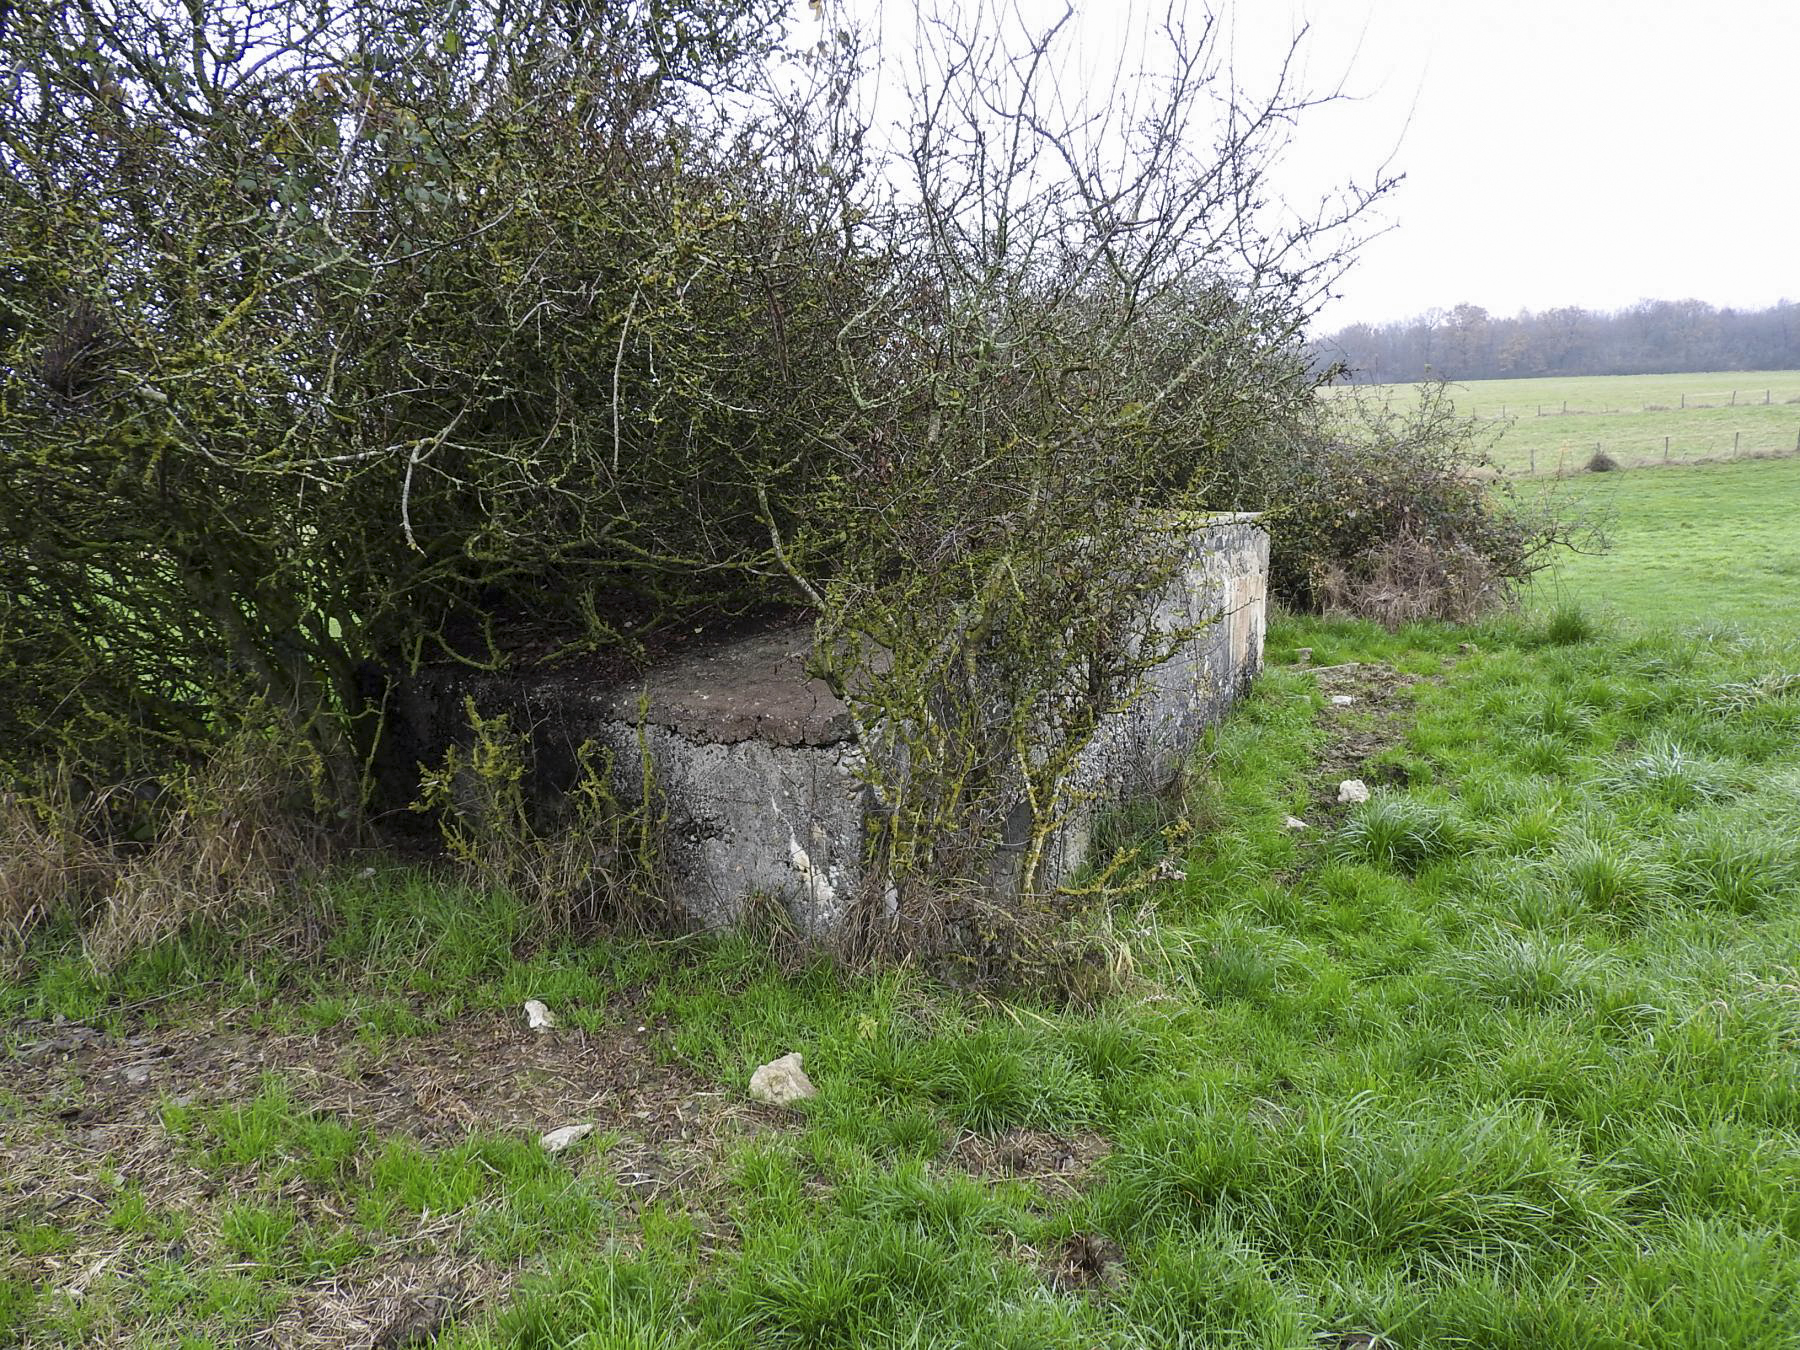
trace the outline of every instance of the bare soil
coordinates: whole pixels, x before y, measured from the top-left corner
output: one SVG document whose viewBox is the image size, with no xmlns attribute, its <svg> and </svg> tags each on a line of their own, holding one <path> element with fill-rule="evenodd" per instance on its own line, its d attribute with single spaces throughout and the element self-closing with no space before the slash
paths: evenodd
<svg viewBox="0 0 1800 1350">
<path fill-rule="evenodd" d="M 232 1028 L 228 1012 L 214 1023 L 116 1037 L 80 1024 L 26 1023 L 11 1028 L 7 1094 L 0 1102 L 0 1227 L 44 1223 L 74 1238 L 68 1250 L 33 1258 L 22 1274 L 78 1301 L 94 1282 L 157 1259 L 191 1260 L 216 1272 L 237 1260 L 219 1241 L 219 1210 L 256 1184 L 255 1174 L 223 1175 L 199 1166 L 161 1124 L 164 1105 L 235 1106 L 256 1097 L 266 1074 L 280 1074 L 297 1106 L 388 1137 L 407 1137 L 427 1147 L 451 1146 L 479 1130 L 538 1135 L 564 1124 L 591 1122 L 617 1139 L 609 1148 L 570 1155 L 572 1169 L 608 1168 L 630 1211 L 659 1199 L 698 1209 L 731 1142 L 794 1122 L 791 1113 L 757 1105 L 667 1061 L 656 1027 L 629 1021 L 599 1037 L 576 1030 L 530 1031 L 520 1018 L 470 1017 L 438 1033 L 371 1044 L 342 1029 L 314 1035 L 277 1035 Z M 300 1347 L 427 1344 L 432 1326 L 504 1299 L 518 1273 L 479 1259 L 463 1239 L 464 1216 L 425 1214 L 410 1233 L 376 1236 L 374 1253 L 287 1298 L 276 1321 L 247 1339 L 247 1344 Z M 108 1197 L 122 1181 L 140 1189 L 156 1212 L 182 1215 L 185 1231 L 172 1250 L 113 1228 Z M 278 1196 L 304 1221 L 355 1222 L 331 1191 L 295 1180 Z"/>
</svg>

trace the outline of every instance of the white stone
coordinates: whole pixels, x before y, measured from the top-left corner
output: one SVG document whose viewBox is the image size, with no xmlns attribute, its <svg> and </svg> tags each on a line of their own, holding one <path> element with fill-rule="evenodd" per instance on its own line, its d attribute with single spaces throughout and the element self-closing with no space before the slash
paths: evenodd
<svg viewBox="0 0 1800 1350">
<path fill-rule="evenodd" d="M 1291 831 L 1303 830 L 1310 828 L 1309 823 L 1293 815 L 1287 815 L 1284 820 L 1284 828 Z"/>
<path fill-rule="evenodd" d="M 753 1100 L 774 1105 L 786 1105 L 795 1101 L 816 1097 L 817 1090 L 803 1070 L 801 1053 L 793 1052 L 757 1067 L 751 1078 L 749 1091 Z"/>
<path fill-rule="evenodd" d="M 562 1152 L 591 1133 L 595 1127 L 593 1123 L 583 1123 L 559 1127 L 540 1136 L 540 1144 L 547 1152 L 554 1154 Z"/>
<path fill-rule="evenodd" d="M 1351 779 L 1340 782 L 1336 800 L 1342 804 L 1356 804 L 1366 802 L 1370 799 L 1370 791 L 1364 781 L 1359 779 Z"/>
<path fill-rule="evenodd" d="M 557 1019 L 544 1003 L 534 998 L 523 1003 L 529 1029 L 542 1030 L 553 1028 L 557 1025 Z"/>
<path fill-rule="evenodd" d="M 1356 700 L 1352 695 L 1339 694 L 1331 696 L 1331 703 L 1335 706 L 1348 706 L 1354 704 Z"/>
</svg>

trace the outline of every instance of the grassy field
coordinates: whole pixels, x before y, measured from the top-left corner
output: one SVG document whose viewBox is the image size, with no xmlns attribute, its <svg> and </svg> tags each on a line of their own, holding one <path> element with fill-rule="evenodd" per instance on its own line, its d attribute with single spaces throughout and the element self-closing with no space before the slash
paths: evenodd
<svg viewBox="0 0 1800 1350">
<path fill-rule="evenodd" d="M 1773 371 L 1472 381 L 1450 387 L 1456 412 L 1490 421 L 1500 433 L 1493 455 L 1506 471 L 1546 474 L 1581 469 L 1598 448 L 1622 464 L 1635 465 L 1800 451 L 1800 371 Z M 1385 386 L 1389 394 L 1410 398 L 1411 386 Z"/>
<path fill-rule="evenodd" d="M 1580 480 L 1559 489 L 1615 493 L 1620 551 L 1570 565 L 1528 613 L 1470 629 L 1279 621 L 1269 637 L 1271 668 L 1196 766 L 1172 860 L 1186 870 L 1118 911 L 1108 948 L 1120 986 L 1088 1007 L 974 995 L 907 968 L 860 976 L 782 960 L 752 937 L 534 945 L 518 906 L 391 866 L 347 874 L 281 919 L 199 931 L 100 977 L 65 929 L 44 933 L 0 994 L 0 1344 L 113 1346 L 774 1347 L 1281 1347 L 1287 1349 L 1794 1347 L 1800 1331 L 1800 639 L 1785 605 L 1795 541 L 1780 529 L 1800 465 L 1770 463 Z M 745 1100 L 754 1064 L 799 1049 L 820 1096 L 786 1110 Z M 1357 774 L 1378 787 L 1365 806 L 1337 806 L 1335 782 Z M 538 1134 L 590 1122 L 594 1133 L 552 1156 Z M 519 1010 L 544 999 L 561 1023 L 534 1033 Z M 1641 630 L 1600 614 L 1605 606 L 1662 625 Z"/>
<path fill-rule="evenodd" d="M 1539 585 L 1540 604 L 1569 598 L 1595 611 L 1651 624 L 1712 623 L 1800 639 L 1800 460 L 1786 459 L 1652 471 L 1580 476 L 1555 485 L 1554 494 L 1606 519 L 1612 547 L 1608 553 L 1591 557 L 1565 557 Z"/>
</svg>

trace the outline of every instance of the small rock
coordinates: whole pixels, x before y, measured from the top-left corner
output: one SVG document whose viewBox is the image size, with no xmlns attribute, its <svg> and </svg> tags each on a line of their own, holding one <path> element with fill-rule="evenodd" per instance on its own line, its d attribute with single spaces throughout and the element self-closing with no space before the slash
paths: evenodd
<svg viewBox="0 0 1800 1350">
<path fill-rule="evenodd" d="M 1296 650 L 1295 664 L 1301 665 L 1305 665 L 1311 662 L 1313 651 L 1310 647 L 1303 647 Z"/>
<path fill-rule="evenodd" d="M 544 1003 L 535 999 L 525 1001 L 524 1006 L 528 1027 L 535 1030 L 553 1029 L 557 1024 L 557 1020 Z"/>
<path fill-rule="evenodd" d="M 131 1086 L 142 1086 L 148 1083 L 150 1076 L 150 1070 L 144 1065 L 130 1065 L 123 1072 L 123 1076 L 126 1083 Z"/>
<path fill-rule="evenodd" d="M 1170 859 L 1165 858 L 1160 861 L 1156 869 L 1157 879 L 1178 881 L 1185 880 L 1187 875 L 1185 868 Z"/>
<path fill-rule="evenodd" d="M 1284 818 L 1283 827 L 1290 831 L 1310 829 L 1309 823 L 1293 815 L 1289 815 Z"/>
<path fill-rule="evenodd" d="M 816 1097 L 817 1090 L 804 1072 L 800 1053 L 794 1052 L 759 1066 L 754 1072 L 750 1082 L 750 1096 L 757 1101 L 775 1105 L 786 1105 L 795 1101 Z"/>
<path fill-rule="evenodd" d="M 1342 804 L 1354 804 L 1366 802 L 1370 799 L 1370 790 L 1362 779 L 1351 779 L 1340 782 L 1336 800 Z"/>
<path fill-rule="evenodd" d="M 376 875 L 376 868 L 369 866 L 361 869 L 359 873 L 360 880 L 372 880 Z"/>
<path fill-rule="evenodd" d="M 1458 649 L 1460 653 L 1469 654 L 1479 652 L 1480 648 L 1475 642 L 1461 642 Z"/>
<path fill-rule="evenodd" d="M 1331 703 L 1335 706 L 1348 706 L 1354 704 L 1356 700 L 1355 696 L 1344 694 L 1331 695 Z"/>
<path fill-rule="evenodd" d="M 548 1152 L 552 1154 L 560 1153 L 592 1132 L 595 1127 L 591 1122 L 560 1127 L 546 1133 L 540 1137 L 540 1144 Z"/>
</svg>

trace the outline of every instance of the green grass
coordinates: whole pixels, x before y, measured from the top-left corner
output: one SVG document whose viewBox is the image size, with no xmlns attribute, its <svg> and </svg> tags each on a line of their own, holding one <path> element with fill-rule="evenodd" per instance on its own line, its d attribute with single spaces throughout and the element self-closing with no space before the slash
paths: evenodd
<svg viewBox="0 0 1800 1350">
<path fill-rule="evenodd" d="M 232 1097 L 164 1101 L 146 1127 L 163 1161 L 137 1177 L 143 1154 L 80 1158 L 75 1201 L 47 1214 L 30 1186 L 0 1177 L 0 1344 L 234 1345 L 416 1259 L 478 1273 L 487 1288 L 435 1342 L 459 1350 L 726 1346 L 1315 1347 L 1368 1331 L 1403 1347 L 1793 1347 L 1800 1315 L 1800 635 L 1748 603 L 1643 590 L 1665 628 L 1636 627 L 1592 604 L 1603 596 L 1630 612 L 1639 557 L 1629 547 L 1561 580 L 1563 603 L 1470 630 L 1279 621 L 1268 637 L 1272 660 L 1385 661 L 1417 674 L 1410 728 L 1365 771 L 1397 780 L 1360 808 L 1327 806 L 1332 710 L 1307 671 L 1274 667 L 1210 742 L 1188 801 L 1186 874 L 1115 917 L 1136 976 L 1096 1008 L 978 997 L 904 968 L 863 975 L 783 966 L 753 937 L 527 948 L 518 908 L 401 870 L 342 881 L 321 899 L 322 950 L 304 956 L 231 929 L 193 932 L 103 979 L 79 962 L 67 931 L 42 934 L 23 977 L 0 991 L 3 1017 L 94 1019 L 115 1029 L 338 1037 L 351 1061 L 378 1063 L 546 997 L 574 1039 L 656 1027 L 651 1059 L 676 1065 L 729 1106 L 760 1059 L 799 1048 L 821 1096 L 750 1131 L 721 1132 L 710 1160 L 645 1197 L 620 1180 L 656 1164 L 629 1110 L 554 1159 L 535 1144 L 537 1122 L 415 1138 L 340 1110 L 313 1075 L 274 1068 Z M 1737 504 L 1698 518 L 1774 542 L 1774 463 L 1681 474 Z M 1124 1275 L 1085 1289 L 1051 1278 L 1072 1238 L 1093 1233 L 1118 1244 Z M 65 1157 L 64 1127 L 11 1100 L 0 1114 L 8 1156 Z M 977 1169 L 969 1159 L 1008 1148 L 1080 1154 L 1076 1164 Z M 573 1080 L 568 1110 L 608 1084 Z M 1674 475 L 1608 479 L 1634 492 Z"/>
<path fill-rule="evenodd" d="M 1641 465 L 1800 451 L 1800 370 L 1632 376 L 1600 376 L 1471 381 L 1451 385 L 1451 400 L 1458 415 L 1483 419 L 1501 432 L 1493 456 L 1508 473 L 1536 471 L 1540 475 L 1582 469 L 1598 447 L 1623 466 Z M 1412 386 L 1379 387 L 1402 399 L 1412 398 Z"/>
<path fill-rule="evenodd" d="M 1784 641 L 1800 636 L 1800 460 L 1770 460 L 1678 470 L 1583 476 L 1557 485 L 1556 497 L 1606 517 L 1612 548 L 1601 556 L 1565 557 L 1537 587 L 1540 597 L 1565 596 L 1587 610 L 1653 626 L 1697 626 Z"/>
</svg>

